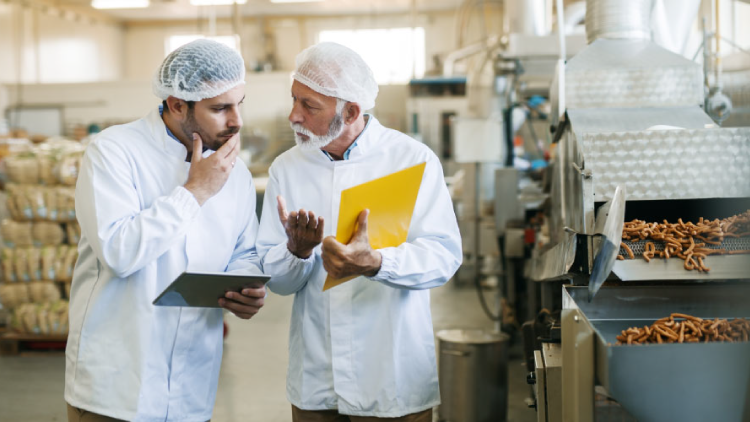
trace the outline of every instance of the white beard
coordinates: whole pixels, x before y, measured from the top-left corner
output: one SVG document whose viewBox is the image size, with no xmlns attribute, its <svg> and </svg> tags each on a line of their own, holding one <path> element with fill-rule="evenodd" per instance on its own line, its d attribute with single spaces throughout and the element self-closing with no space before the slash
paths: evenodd
<svg viewBox="0 0 750 422">
<path fill-rule="evenodd" d="M 304 127 L 300 124 L 289 123 L 294 132 L 296 144 L 303 150 L 317 150 L 323 148 L 340 136 L 344 129 L 343 118 L 342 114 L 337 114 L 330 123 L 328 133 L 322 136 L 315 135 L 314 133 Z M 302 134 L 308 137 L 308 140 L 303 140 L 298 134 Z"/>
</svg>

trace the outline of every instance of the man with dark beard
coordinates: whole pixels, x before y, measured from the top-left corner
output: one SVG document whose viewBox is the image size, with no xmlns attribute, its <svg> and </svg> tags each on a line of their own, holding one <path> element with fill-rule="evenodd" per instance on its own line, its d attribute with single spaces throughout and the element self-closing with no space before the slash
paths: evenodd
<svg viewBox="0 0 750 422">
<path fill-rule="evenodd" d="M 164 103 L 141 120 L 103 130 L 85 152 L 76 189 L 76 214 L 81 226 L 80 255 L 74 271 L 70 302 L 70 328 L 66 354 L 66 397 L 69 421 L 208 421 L 212 415 L 222 354 L 223 315 L 221 309 L 165 307 L 151 305 L 156 296 L 184 271 L 210 273 L 223 272 L 260 273 L 255 244 L 258 223 L 255 214 L 255 190 L 250 173 L 238 159 L 245 67 L 240 54 L 214 41 L 199 40 L 175 50 L 163 62 L 153 80 L 153 91 Z M 249 319 L 263 306 L 265 288 L 228 293 L 217 302 L 240 318 Z"/>
<path fill-rule="evenodd" d="M 374 107 L 378 89 L 370 69 L 357 53 L 337 43 L 320 43 L 298 54 L 291 93 L 292 107 L 289 119 L 297 145 L 279 156 L 270 167 L 257 245 L 265 273 L 272 276 L 268 289 L 282 295 L 295 294 L 290 333 L 287 397 L 292 404 L 293 422 L 363 422 L 383 418 L 393 422 L 432 422 L 432 408 L 440 403 L 428 289 L 443 285 L 458 269 L 462 256 L 458 227 L 439 160 L 430 149 L 399 132 L 383 127 L 374 116 L 363 112 Z M 359 214 L 358 229 L 347 245 L 337 241 L 335 236 L 342 191 L 357 185 L 421 163 L 426 163 L 406 242 L 396 247 L 373 250 L 367 238 L 367 209 Z M 356 278 L 323 292 L 325 276 L 341 279 L 352 276 Z"/>
</svg>

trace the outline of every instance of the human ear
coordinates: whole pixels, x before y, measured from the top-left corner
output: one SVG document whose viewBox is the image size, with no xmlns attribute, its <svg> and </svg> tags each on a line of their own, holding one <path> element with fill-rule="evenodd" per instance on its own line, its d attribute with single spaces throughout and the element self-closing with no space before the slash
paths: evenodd
<svg viewBox="0 0 750 422">
<path fill-rule="evenodd" d="M 345 116 L 344 120 L 346 124 L 352 124 L 359 117 L 361 113 L 361 109 L 358 103 L 348 103 L 345 107 Z"/>
<path fill-rule="evenodd" d="M 166 100 L 169 111 L 172 114 L 176 117 L 180 119 L 184 118 L 187 113 L 188 107 L 187 103 L 183 100 L 170 96 Z"/>
</svg>

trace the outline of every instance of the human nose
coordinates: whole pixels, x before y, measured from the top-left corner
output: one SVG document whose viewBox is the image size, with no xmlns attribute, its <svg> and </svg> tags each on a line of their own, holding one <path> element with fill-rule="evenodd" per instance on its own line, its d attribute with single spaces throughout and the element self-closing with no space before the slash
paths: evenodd
<svg viewBox="0 0 750 422">
<path fill-rule="evenodd" d="M 237 127 L 241 128 L 243 124 L 243 122 L 241 114 L 239 109 L 238 108 L 234 108 L 227 122 L 227 126 L 230 127 Z"/>
<path fill-rule="evenodd" d="M 298 105 L 297 106 L 296 101 L 294 105 L 293 103 L 292 109 L 289 115 L 288 120 L 293 124 L 301 124 L 303 121 L 302 114 L 300 113 Z"/>
</svg>

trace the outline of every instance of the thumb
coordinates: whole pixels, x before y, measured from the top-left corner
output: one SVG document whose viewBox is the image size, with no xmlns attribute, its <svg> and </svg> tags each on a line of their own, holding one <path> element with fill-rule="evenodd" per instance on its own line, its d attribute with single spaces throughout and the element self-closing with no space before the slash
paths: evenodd
<svg viewBox="0 0 750 422">
<path fill-rule="evenodd" d="M 280 220 L 284 223 L 287 221 L 288 217 L 288 213 L 286 207 L 286 202 L 282 195 L 278 195 L 277 198 L 277 207 L 279 215 Z"/>
<path fill-rule="evenodd" d="M 355 233 L 351 241 L 368 241 L 368 217 L 370 212 L 369 209 L 365 209 L 359 214 L 357 222 L 357 228 Z"/>
<path fill-rule="evenodd" d="M 202 144 L 202 140 L 199 134 L 193 133 L 192 138 L 193 136 L 193 147 L 191 163 L 196 163 L 202 161 L 202 155 L 203 149 Z"/>
</svg>

